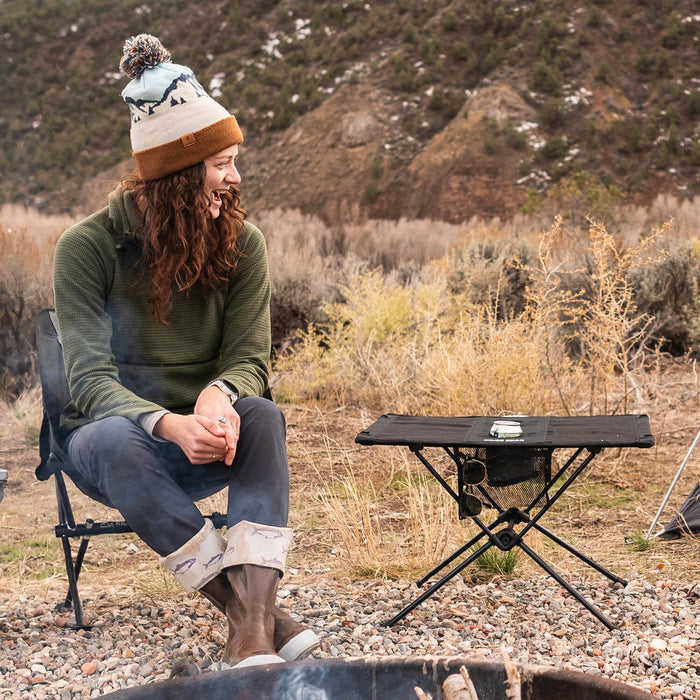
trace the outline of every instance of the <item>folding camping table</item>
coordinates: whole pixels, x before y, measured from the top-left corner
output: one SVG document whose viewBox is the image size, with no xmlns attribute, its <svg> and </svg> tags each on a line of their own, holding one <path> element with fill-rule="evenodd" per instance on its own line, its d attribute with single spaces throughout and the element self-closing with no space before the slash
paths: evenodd
<svg viewBox="0 0 700 700">
<path fill-rule="evenodd" d="M 407 446 L 457 503 L 459 519 L 471 518 L 480 531 L 417 582 L 420 587 L 450 564 L 466 554 L 463 560 L 386 623 L 392 626 L 493 546 L 505 552 L 517 546 L 523 551 L 609 629 L 617 629 L 601 612 L 524 542 L 530 530 L 536 530 L 612 581 L 626 585 L 625 581 L 591 559 L 541 524 L 541 519 L 604 447 L 652 447 L 654 443 L 647 415 L 552 417 L 508 417 L 519 425 L 508 437 L 493 436 L 494 423 L 504 419 L 492 417 L 429 417 L 385 414 L 356 436 L 355 442 L 364 445 Z M 434 451 L 428 448 L 438 448 L 450 456 L 449 469 L 433 465 L 427 455 L 435 462 Z M 568 449 L 562 466 L 552 471 L 552 452 L 559 449 Z M 479 517 L 482 507 L 495 510 L 498 516 L 487 526 Z M 454 467 L 456 467 L 456 491 L 454 487 Z M 484 537 L 486 542 L 475 549 Z"/>
</svg>

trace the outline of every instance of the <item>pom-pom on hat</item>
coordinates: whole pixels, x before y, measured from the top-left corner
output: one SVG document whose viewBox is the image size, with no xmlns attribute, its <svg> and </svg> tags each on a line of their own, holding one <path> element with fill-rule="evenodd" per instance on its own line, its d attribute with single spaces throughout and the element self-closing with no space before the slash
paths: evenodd
<svg viewBox="0 0 700 700">
<path fill-rule="evenodd" d="M 132 79 L 121 93 L 131 112 L 131 143 L 139 174 L 145 180 L 157 179 L 199 163 L 218 152 L 243 141 L 243 136 L 234 116 L 207 94 L 189 67 L 172 63 L 170 53 L 156 37 L 144 33 L 130 38 L 125 43 L 119 69 Z"/>
</svg>

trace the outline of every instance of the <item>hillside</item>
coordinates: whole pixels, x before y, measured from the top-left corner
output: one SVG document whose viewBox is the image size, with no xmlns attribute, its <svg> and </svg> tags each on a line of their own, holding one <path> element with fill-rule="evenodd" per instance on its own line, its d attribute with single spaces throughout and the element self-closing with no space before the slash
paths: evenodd
<svg viewBox="0 0 700 700">
<path fill-rule="evenodd" d="M 690 199 L 700 188 L 700 86 L 697 74 L 700 8 L 697 0 L 627 3 L 542 0 L 523 2 L 480 0 L 400 0 L 303 3 L 299 0 L 244 2 L 164 0 L 4 0 L 0 4 L 0 202 L 21 202 L 49 213 L 80 212 L 96 207 L 119 173 L 129 166 L 128 116 L 119 94 L 127 80 L 117 72 L 123 39 L 140 31 L 158 34 L 178 62 L 192 66 L 201 82 L 238 116 L 247 137 L 242 159 L 245 205 L 251 213 L 278 206 L 321 215 L 329 224 L 350 216 L 429 218 L 458 222 L 475 215 L 506 217 L 521 209 L 533 211 L 564 191 L 594 203 L 619 199 L 645 205 L 661 192 Z"/>
</svg>

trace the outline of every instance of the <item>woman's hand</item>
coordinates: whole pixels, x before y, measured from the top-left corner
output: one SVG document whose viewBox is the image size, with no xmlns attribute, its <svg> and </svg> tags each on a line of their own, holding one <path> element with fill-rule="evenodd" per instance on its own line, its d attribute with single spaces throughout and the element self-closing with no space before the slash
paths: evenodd
<svg viewBox="0 0 700 700">
<path fill-rule="evenodd" d="M 228 396 L 217 387 L 213 386 L 205 389 L 199 395 L 193 414 L 187 415 L 168 413 L 163 415 L 154 428 L 154 435 L 162 439 L 173 442 L 178 445 L 192 464 L 204 464 L 216 461 L 223 461 L 230 466 L 235 456 L 240 428 L 240 417 L 234 409 Z"/>
<path fill-rule="evenodd" d="M 182 415 L 171 413 L 165 413 L 157 423 L 154 429 L 154 435 L 160 438 L 178 444 L 192 464 L 203 464 L 228 458 L 228 451 L 225 430 L 213 419 L 196 414 L 190 415 Z"/>
<path fill-rule="evenodd" d="M 194 409 L 196 415 L 201 415 L 216 421 L 216 427 L 220 430 L 214 430 L 217 436 L 221 435 L 221 429 L 225 438 L 227 447 L 224 460 L 229 466 L 235 456 L 240 430 L 240 417 L 231 404 L 230 397 L 214 385 L 201 390 Z"/>
</svg>

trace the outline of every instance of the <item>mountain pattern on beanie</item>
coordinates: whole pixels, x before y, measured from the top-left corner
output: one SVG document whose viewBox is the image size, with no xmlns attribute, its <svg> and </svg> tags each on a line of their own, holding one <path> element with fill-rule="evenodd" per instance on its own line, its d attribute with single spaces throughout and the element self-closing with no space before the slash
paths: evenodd
<svg viewBox="0 0 700 700">
<path fill-rule="evenodd" d="M 172 62 L 170 53 L 157 38 L 149 34 L 142 34 L 126 39 L 119 69 L 131 79 L 121 94 L 130 111 L 131 123 L 130 133 L 132 150 L 140 176 L 146 179 L 156 179 L 201 162 L 206 158 L 228 147 L 243 142 L 243 136 L 234 116 L 207 93 L 189 67 Z"/>
</svg>

